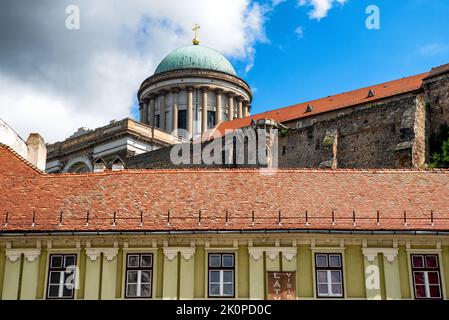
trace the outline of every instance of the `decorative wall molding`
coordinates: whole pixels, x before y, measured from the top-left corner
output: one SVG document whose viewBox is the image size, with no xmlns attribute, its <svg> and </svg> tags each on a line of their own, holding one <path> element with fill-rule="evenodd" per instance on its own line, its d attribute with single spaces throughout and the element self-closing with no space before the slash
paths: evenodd
<svg viewBox="0 0 449 320">
<path fill-rule="evenodd" d="M 163 249 L 165 257 L 170 261 L 174 260 L 177 256 L 179 252 L 185 261 L 189 260 L 194 256 L 195 252 L 195 247 L 164 247 Z"/>
<path fill-rule="evenodd" d="M 257 261 L 262 257 L 264 252 L 265 252 L 268 258 L 273 261 L 278 257 L 280 252 L 284 258 L 289 261 L 293 260 L 296 257 L 297 253 L 297 248 L 295 247 L 248 247 L 248 251 L 251 257 L 256 261 Z"/>
<path fill-rule="evenodd" d="M 116 257 L 118 254 L 118 248 L 86 248 L 86 254 L 88 257 L 92 262 L 97 260 L 101 255 L 103 252 L 104 258 L 108 261 L 113 261 Z"/>
<path fill-rule="evenodd" d="M 12 262 L 15 262 L 19 260 L 22 254 L 23 254 L 25 258 L 28 262 L 32 262 L 39 258 L 41 251 L 40 249 L 5 249 L 5 254 L 8 260 Z"/>
<path fill-rule="evenodd" d="M 379 253 L 382 253 L 387 261 L 391 263 L 395 260 L 398 254 L 398 249 L 396 248 L 363 248 L 362 251 L 363 251 L 363 255 L 366 257 L 369 262 L 374 262 L 377 257 Z"/>
<path fill-rule="evenodd" d="M 34 250 L 27 250 L 23 252 L 25 258 L 28 262 L 32 262 L 39 258 L 41 251 L 40 249 L 36 249 Z"/>
<path fill-rule="evenodd" d="M 86 254 L 90 261 L 96 261 L 101 255 L 101 249 L 95 248 L 96 249 L 90 248 L 86 248 Z"/>
</svg>

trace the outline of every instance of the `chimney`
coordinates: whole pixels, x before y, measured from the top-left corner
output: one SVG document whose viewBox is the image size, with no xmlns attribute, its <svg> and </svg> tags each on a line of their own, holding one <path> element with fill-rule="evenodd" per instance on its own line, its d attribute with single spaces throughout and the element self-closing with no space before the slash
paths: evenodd
<svg viewBox="0 0 449 320">
<path fill-rule="evenodd" d="M 94 170 L 95 173 L 102 172 L 104 172 L 106 168 L 106 162 L 100 157 L 93 162 Z"/>
<path fill-rule="evenodd" d="M 28 138 L 26 142 L 28 151 L 27 160 L 41 170 L 45 172 L 46 166 L 47 149 L 43 138 L 37 133 L 31 133 Z"/>
</svg>

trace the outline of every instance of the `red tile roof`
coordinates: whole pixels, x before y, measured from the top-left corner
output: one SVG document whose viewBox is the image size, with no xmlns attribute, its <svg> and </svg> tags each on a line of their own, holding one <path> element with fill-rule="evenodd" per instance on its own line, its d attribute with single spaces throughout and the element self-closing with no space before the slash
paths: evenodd
<svg viewBox="0 0 449 320">
<path fill-rule="evenodd" d="M 229 130 L 234 130 L 240 128 L 249 126 L 252 119 L 256 120 L 265 118 L 275 120 L 278 122 L 285 122 L 293 120 L 317 115 L 323 113 L 379 100 L 401 94 L 415 91 L 421 88 L 422 82 L 429 74 L 429 72 L 364 88 L 331 96 L 290 106 L 246 117 L 224 122 L 219 125 L 217 130 L 222 134 Z M 312 107 L 312 111 L 306 112 L 309 105 Z M 370 90 L 375 94 L 371 98 L 369 95 Z"/>
<path fill-rule="evenodd" d="M 258 170 L 142 170 L 81 174 L 64 174 L 56 175 L 40 173 L 0 144 L 0 232 L 71 231 L 109 231 L 240 230 L 295 229 L 374 230 L 449 230 L 449 171 L 375 170 L 280 170 L 270 175 L 264 175 Z M 376 223 L 379 211 L 379 225 Z"/>
</svg>

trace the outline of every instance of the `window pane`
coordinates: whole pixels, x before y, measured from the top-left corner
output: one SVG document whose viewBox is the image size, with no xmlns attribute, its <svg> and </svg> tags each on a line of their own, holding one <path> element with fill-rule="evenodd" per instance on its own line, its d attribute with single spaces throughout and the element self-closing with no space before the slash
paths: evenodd
<svg viewBox="0 0 449 320">
<path fill-rule="evenodd" d="M 438 272 L 428 272 L 428 280 L 429 284 L 434 284 L 438 285 L 439 283 L 439 279 Z"/>
<path fill-rule="evenodd" d="M 141 271 L 141 283 L 150 283 L 151 281 L 151 271 Z"/>
<path fill-rule="evenodd" d="M 328 255 L 321 254 L 317 254 L 316 257 L 316 267 L 328 267 L 327 256 Z"/>
<path fill-rule="evenodd" d="M 151 285 L 149 284 L 143 284 L 141 287 L 141 296 L 144 297 L 150 297 L 151 295 Z"/>
<path fill-rule="evenodd" d="M 223 271 L 223 282 L 228 283 L 233 282 L 233 272 L 231 271 Z"/>
<path fill-rule="evenodd" d="M 424 266 L 423 256 L 419 255 L 414 255 L 413 254 L 412 259 L 413 268 L 423 268 Z"/>
<path fill-rule="evenodd" d="M 59 255 L 55 256 L 52 256 L 51 261 L 51 268 L 62 268 L 63 257 Z"/>
<path fill-rule="evenodd" d="M 430 292 L 430 297 L 433 298 L 439 298 L 441 297 L 440 288 L 439 286 L 430 286 L 429 290 Z"/>
<path fill-rule="evenodd" d="M 49 287 L 49 291 L 48 296 L 52 298 L 58 297 L 59 291 L 59 285 L 50 285 Z"/>
<path fill-rule="evenodd" d="M 150 255 L 142 255 L 141 258 L 141 267 L 151 267 L 152 265 L 152 256 Z"/>
<path fill-rule="evenodd" d="M 66 268 L 71 266 L 75 266 L 75 256 L 71 255 L 69 256 L 65 256 L 64 261 L 65 259 L 64 267 L 66 267 Z"/>
<path fill-rule="evenodd" d="M 138 267 L 139 265 L 139 256 L 137 255 L 129 255 L 128 258 L 128 267 Z"/>
<path fill-rule="evenodd" d="M 318 287 L 318 294 L 321 295 L 328 295 L 328 285 L 326 284 L 319 284 Z"/>
<path fill-rule="evenodd" d="M 137 283 L 138 275 L 138 271 L 128 271 L 127 280 L 128 283 Z"/>
<path fill-rule="evenodd" d="M 317 279 L 318 283 L 327 283 L 328 279 L 327 281 L 327 271 L 317 271 Z"/>
<path fill-rule="evenodd" d="M 329 255 L 329 266 L 332 267 L 341 267 L 341 259 L 340 255 Z"/>
<path fill-rule="evenodd" d="M 209 294 L 212 295 L 219 295 L 220 293 L 220 285 L 218 284 L 210 284 L 209 290 Z"/>
<path fill-rule="evenodd" d="M 228 296 L 232 296 L 233 294 L 233 284 L 224 284 L 223 287 L 223 295 Z"/>
<path fill-rule="evenodd" d="M 72 289 L 67 287 L 68 286 L 64 286 L 63 291 L 63 297 L 64 297 L 68 298 L 72 296 Z"/>
<path fill-rule="evenodd" d="M 219 255 L 210 255 L 209 258 L 209 266 L 212 267 L 221 267 L 221 256 Z"/>
<path fill-rule="evenodd" d="M 332 294 L 335 295 L 342 295 L 342 285 L 340 284 L 332 284 Z"/>
<path fill-rule="evenodd" d="M 130 297 L 136 297 L 137 295 L 137 284 L 128 284 L 127 287 L 127 296 Z"/>
<path fill-rule="evenodd" d="M 223 267 L 233 267 L 234 265 L 234 256 L 232 255 L 223 255 L 223 259 L 222 263 Z"/>
<path fill-rule="evenodd" d="M 438 268 L 438 263 L 437 256 L 435 255 L 427 255 L 426 258 L 426 264 L 427 268 Z"/>
<path fill-rule="evenodd" d="M 420 284 L 424 284 L 424 272 L 414 272 L 415 284 L 419 285 Z"/>
<path fill-rule="evenodd" d="M 426 298 L 425 290 L 425 286 L 423 285 L 417 285 L 415 286 L 416 290 L 416 298 Z"/>
<path fill-rule="evenodd" d="M 210 282 L 219 283 L 220 281 L 220 271 L 211 271 L 210 274 Z"/>
<path fill-rule="evenodd" d="M 339 283 L 343 282 L 341 280 L 341 275 L 340 271 L 331 271 L 331 282 L 334 283 Z"/>
<path fill-rule="evenodd" d="M 50 284 L 59 284 L 60 282 L 60 272 L 58 271 L 51 271 L 50 274 L 49 279 L 50 277 Z"/>
</svg>

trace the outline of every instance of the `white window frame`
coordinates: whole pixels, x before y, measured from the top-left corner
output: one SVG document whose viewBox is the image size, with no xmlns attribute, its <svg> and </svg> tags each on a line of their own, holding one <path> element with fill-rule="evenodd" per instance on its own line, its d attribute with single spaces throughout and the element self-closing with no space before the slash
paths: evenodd
<svg viewBox="0 0 449 320">
<path fill-rule="evenodd" d="M 342 271 L 340 270 L 328 270 L 318 269 L 317 268 L 316 273 L 325 272 L 327 277 L 327 281 L 326 283 L 317 281 L 316 286 L 317 284 L 317 296 L 320 297 L 339 297 L 339 298 L 343 297 L 343 282 L 338 282 L 336 283 L 332 282 L 332 277 L 331 279 L 332 272 L 338 272 L 340 275 L 340 279 L 342 279 Z M 328 292 L 329 293 L 325 294 L 319 292 L 319 287 L 320 283 L 321 285 L 326 284 L 327 286 Z M 337 285 L 337 284 L 341 286 L 341 293 L 334 293 L 332 289 L 333 284 Z"/>
<path fill-rule="evenodd" d="M 142 296 L 141 293 L 141 286 L 145 284 L 149 284 L 151 288 L 152 286 L 152 270 L 134 270 L 130 269 L 132 270 L 127 270 L 126 293 L 126 297 L 129 298 L 151 298 L 152 296 L 152 290 L 150 291 L 150 295 L 148 296 Z M 128 285 L 137 285 L 136 296 L 129 296 L 128 289 Z M 128 277 L 130 272 L 137 272 L 137 281 L 136 283 L 128 281 Z M 142 271 L 149 272 L 150 276 L 150 282 L 142 282 Z"/>
<path fill-rule="evenodd" d="M 233 296 L 227 296 L 209 295 L 209 282 L 210 276 L 209 272 L 205 272 L 204 293 L 204 298 L 209 299 L 223 299 L 221 298 L 237 299 L 239 294 L 238 289 L 238 247 L 207 247 L 203 250 L 205 251 L 205 256 L 204 263 L 206 271 L 209 271 L 209 260 L 210 254 L 220 254 L 224 255 L 229 254 L 233 254 L 234 258 L 233 281 L 234 281 L 233 288 Z"/>
<path fill-rule="evenodd" d="M 54 299 L 60 299 L 69 300 L 76 299 L 78 280 L 77 265 L 79 260 L 78 253 L 74 253 L 56 252 L 51 251 L 48 253 L 48 257 L 46 277 L 45 281 L 46 283 L 45 299 L 53 300 Z M 62 260 L 62 266 L 59 268 L 63 268 L 67 257 L 71 256 L 75 257 L 75 263 L 73 271 L 74 283 L 75 281 L 74 287 L 72 290 L 72 295 L 69 297 L 63 295 L 64 291 L 66 270 L 52 270 L 60 267 L 52 267 L 52 258 L 57 256 L 61 256 Z M 52 273 L 59 274 L 59 283 L 50 283 Z M 50 288 L 58 285 L 58 296 L 50 296 Z"/>
<path fill-rule="evenodd" d="M 419 300 L 424 299 L 443 299 L 442 292 L 443 291 L 442 284 L 442 280 L 440 276 L 441 264 L 438 254 L 432 253 L 422 253 L 424 254 L 416 253 L 410 254 L 411 264 L 412 270 L 414 270 L 412 274 L 414 298 Z M 430 272 L 437 274 L 438 280 L 438 284 L 440 295 L 437 297 L 430 297 L 430 286 L 428 276 Z M 420 286 L 424 285 L 425 291 L 425 297 L 419 298 L 417 296 L 416 288 L 417 284 L 415 283 L 415 273 L 423 273 L 424 277 L 424 284 L 418 284 Z M 437 259 L 437 268 L 433 269 L 434 270 L 429 270 L 427 266 L 427 262 L 425 257 L 430 255 L 434 255 Z M 412 258 L 414 256 L 421 256 L 424 268 L 421 271 L 419 268 L 413 267 L 413 263 Z M 436 285 L 431 285 L 434 286 Z"/>
<path fill-rule="evenodd" d="M 412 270 L 411 255 L 437 255 L 438 258 L 439 270 L 440 289 L 441 299 L 446 299 L 446 288 L 444 279 L 445 279 L 444 269 L 442 266 L 443 258 L 441 253 L 441 249 L 422 249 L 406 248 L 407 256 L 408 271 L 409 279 L 409 284 L 411 299 L 416 299 L 415 290 L 413 274 Z M 426 300 L 424 299 L 417 299 L 418 300 Z"/>
<path fill-rule="evenodd" d="M 235 274 L 234 270 L 221 269 L 213 269 L 209 270 L 209 279 L 211 279 L 211 276 L 212 272 L 219 272 L 219 282 L 213 282 L 210 280 L 208 286 L 209 284 L 209 293 L 208 293 L 210 297 L 233 297 L 234 295 L 235 288 L 234 277 Z M 210 293 L 211 289 L 211 285 L 215 285 L 218 284 L 219 286 L 219 293 L 218 295 L 214 295 Z M 224 282 L 224 272 L 231 272 L 232 276 L 232 282 Z M 224 294 L 224 285 L 226 285 L 227 284 L 231 284 L 232 286 L 232 290 L 231 294 Z"/>
<path fill-rule="evenodd" d="M 322 299 L 333 299 L 331 300 L 340 299 L 347 299 L 346 269 L 345 258 L 345 247 L 321 247 L 311 246 L 311 260 L 313 271 L 312 278 L 313 276 L 313 290 L 314 298 Z M 341 270 L 342 284 L 342 295 L 334 296 L 319 296 L 317 286 L 317 279 L 315 254 L 341 254 L 341 267 L 340 272 Z"/>
<path fill-rule="evenodd" d="M 139 248 L 123 248 L 122 263 L 122 276 L 121 297 L 122 299 L 131 300 L 135 299 L 138 300 L 146 299 L 151 300 L 156 299 L 157 291 L 157 281 L 156 277 L 158 273 L 157 274 L 158 248 L 147 249 Z M 151 284 L 151 297 L 127 297 L 127 269 L 128 263 L 127 258 L 128 254 L 131 255 L 147 255 L 151 254 L 152 256 Z"/>
</svg>

